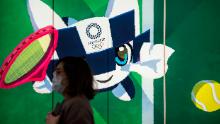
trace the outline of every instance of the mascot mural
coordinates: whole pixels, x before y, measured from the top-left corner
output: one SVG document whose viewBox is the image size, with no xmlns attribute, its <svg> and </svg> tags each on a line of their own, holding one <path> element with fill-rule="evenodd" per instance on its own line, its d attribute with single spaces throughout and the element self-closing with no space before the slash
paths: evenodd
<svg viewBox="0 0 220 124">
<path fill-rule="evenodd" d="M 103 92 L 111 90 L 114 96 L 123 101 L 131 101 L 135 96 L 134 82 L 129 77 L 130 72 L 138 72 L 143 78 L 152 79 L 156 79 L 162 77 L 168 68 L 167 61 L 174 51 L 172 48 L 159 44 L 154 45 L 150 40 L 153 32 L 150 28 L 141 34 L 140 29 L 140 18 L 138 2 L 135 0 L 109 0 L 108 6 L 104 17 L 98 17 L 88 18 L 80 21 L 70 17 L 61 17 L 43 1 L 37 0 L 28 0 L 27 3 L 28 11 L 33 28 L 36 32 L 23 40 L 20 44 L 27 44 L 25 45 L 20 45 L 15 48 L 14 52 L 9 55 L 4 62 L 0 71 L 1 73 L 1 88 L 12 88 L 31 81 L 34 82 L 33 87 L 36 92 L 41 93 L 51 93 L 53 89 L 53 84 L 51 83 L 53 67 L 58 59 L 67 56 L 77 56 L 84 57 L 89 64 L 94 75 L 94 86 L 97 91 Z M 38 55 L 39 51 L 42 52 L 28 68 L 22 68 L 25 64 L 30 63 L 29 58 L 36 54 Z M 153 103 L 153 90 L 148 91 L 143 90 L 148 99 Z M 143 82 L 147 87 L 152 89 L 152 82 Z M 17 77 L 10 81 L 11 75 L 18 75 Z M 29 52 L 37 47 L 39 48 L 34 52 Z M 163 52 L 164 46 L 166 50 L 165 58 Z M 26 71 L 21 72 L 17 71 L 17 69 Z M 40 70 L 35 70 L 37 66 Z M 22 67 L 20 61 L 24 64 Z M 26 39 L 30 39 L 29 43 Z M 22 47 L 25 50 L 21 50 Z"/>
<path fill-rule="evenodd" d="M 51 65 L 60 58 L 67 56 L 80 56 L 85 58 L 89 64 L 94 74 L 95 82 L 95 88 L 100 91 L 111 90 L 116 97 L 122 100 L 129 101 L 134 97 L 134 92 L 133 83 L 128 76 L 131 71 L 137 72 L 143 76 L 154 79 L 159 78 L 163 75 L 163 45 L 152 45 L 150 42 L 150 29 L 140 35 L 139 18 L 139 10 L 137 1 L 133 0 L 126 1 L 120 0 L 109 1 L 109 4 L 106 12 L 105 17 L 95 17 L 78 21 L 76 19 L 69 17 L 62 18 L 44 3 L 42 1 L 34 0 L 30 0 L 28 3 L 29 13 L 33 27 L 36 30 L 40 29 L 52 23 L 57 30 L 58 28 L 58 43 L 55 54 L 52 58 Z M 52 75 L 49 70 L 44 81 L 34 83 L 34 89 L 40 93 L 48 93 L 52 91 L 52 86 L 51 79 Z M 166 47 L 167 51 L 166 62 L 174 51 L 172 48 Z M 123 8 L 120 7 L 125 3 L 129 3 Z M 53 17 L 51 16 L 51 12 L 53 12 Z M 167 64 L 166 66 L 165 65 L 167 71 Z M 40 7 L 41 13 L 39 10 Z"/>
</svg>

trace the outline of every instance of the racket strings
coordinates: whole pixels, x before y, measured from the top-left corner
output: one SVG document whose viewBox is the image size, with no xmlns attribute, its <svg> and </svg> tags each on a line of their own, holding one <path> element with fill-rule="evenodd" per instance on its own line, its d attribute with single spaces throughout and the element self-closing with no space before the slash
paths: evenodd
<svg viewBox="0 0 220 124">
<path fill-rule="evenodd" d="M 42 58 L 43 58 L 44 52 L 39 43 L 40 42 L 33 42 L 30 46 L 25 49 L 16 60 L 11 67 L 6 77 L 5 83 L 10 83 L 16 80 L 22 76 L 35 67 Z"/>
<path fill-rule="evenodd" d="M 24 50 L 22 52 L 16 59 L 15 61 L 10 68 L 7 74 L 5 80 L 6 85 L 15 81 L 33 69 L 44 56 L 44 55 L 48 50 L 51 40 L 51 35 L 46 35 L 34 41 Z M 31 41 L 36 37 L 42 33 L 48 32 L 55 29 L 52 27 L 48 27 L 50 28 L 45 28 L 31 35 L 19 45 L 11 55 L 7 62 L 3 65 L 7 67 L 7 63 L 11 63 L 10 62 L 16 53 L 24 47 L 24 45 Z M 2 72 L 5 70 L 3 69 L 1 70 L 3 70 Z"/>
<path fill-rule="evenodd" d="M 24 83 L 37 80 L 41 78 L 40 76 L 44 76 L 41 71 L 45 71 L 44 67 L 48 65 L 48 58 L 49 60 L 53 51 L 54 51 L 53 46 L 54 45 L 56 46 L 58 35 L 58 33 L 56 29 L 52 26 L 47 26 L 30 35 L 21 42 L 8 56 L 4 61 L 0 69 L 0 88 L 10 88 L 15 87 Z M 37 75 L 35 74 L 40 74 L 37 78 Z"/>
</svg>

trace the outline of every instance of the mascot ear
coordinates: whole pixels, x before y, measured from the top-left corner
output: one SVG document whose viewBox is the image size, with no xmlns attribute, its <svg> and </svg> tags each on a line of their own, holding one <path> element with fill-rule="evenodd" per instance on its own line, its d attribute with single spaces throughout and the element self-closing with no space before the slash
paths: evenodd
<svg viewBox="0 0 220 124">
<path fill-rule="evenodd" d="M 133 10 L 135 11 L 135 34 L 136 36 L 140 34 L 140 25 L 139 21 L 140 21 L 139 11 L 138 0 L 109 0 L 108 6 L 105 14 L 105 17 L 111 18 L 126 12 Z"/>
<path fill-rule="evenodd" d="M 49 25 L 53 25 L 56 29 L 60 29 L 68 27 L 66 25 L 60 16 L 53 11 L 50 7 L 40 0 L 28 0 L 27 3 L 28 11 L 31 21 L 33 27 L 35 31 L 42 28 L 47 26 Z"/>
</svg>

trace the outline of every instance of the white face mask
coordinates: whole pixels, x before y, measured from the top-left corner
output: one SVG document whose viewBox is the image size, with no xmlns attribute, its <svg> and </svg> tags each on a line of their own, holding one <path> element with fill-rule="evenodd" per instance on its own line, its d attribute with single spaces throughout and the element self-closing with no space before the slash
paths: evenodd
<svg viewBox="0 0 220 124">
<path fill-rule="evenodd" d="M 64 87 L 61 83 L 62 79 L 63 80 L 61 76 L 57 76 L 56 73 L 54 73 L 52 81 L 53 82 L 52 89 L 57 92 L 62 94 L 64 90 Z"/>
</svg>

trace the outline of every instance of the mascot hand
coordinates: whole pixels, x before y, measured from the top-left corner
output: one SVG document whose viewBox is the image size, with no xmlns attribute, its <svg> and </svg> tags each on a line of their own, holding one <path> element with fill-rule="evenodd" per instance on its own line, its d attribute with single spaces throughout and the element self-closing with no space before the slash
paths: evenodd
<svg viewBox="0 0 220 124">
<path fill-rule="evenodd" d="M 46 76 L 46 78 L 42 81 L 38 81 L 34 82 L 33 87 L 33 88 L 35 91 L 35 92 L 43 94 L 51 93 L 52 91 L 52 84 L 49 78 Z"/>
<path fill-rule="evenodd" d="M 166 74 L 166 72 L 168 68 L 167 62 L 170 56 L 173 54 L 174 50 L 171 48 L 167 46 L 163 47 L 165 46 L 161 44 L 152 45 L 151 43 L 144 43 L 140 51 L 140 61 L 137 63 L 131 64 L 130 67 L 130 71 L 134 71 L 139 73 L 140 74 L 144 77 L 152 79 L 154 79 L 162 77 L 164 74 L 164 70 Z M 164 47 L 165 49 L 165 57 L 164 54 Z M 164 62 L 165 59 L 165 64 Z"/>
</svg>

